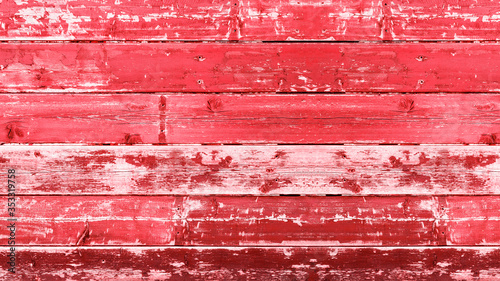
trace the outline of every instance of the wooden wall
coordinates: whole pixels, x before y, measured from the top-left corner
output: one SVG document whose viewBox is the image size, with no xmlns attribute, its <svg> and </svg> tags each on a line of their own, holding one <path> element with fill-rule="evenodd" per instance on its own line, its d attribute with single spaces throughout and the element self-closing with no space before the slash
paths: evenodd
<svg viewBox="0 0 500 281">
<path fill-rule="evenodd" d="M 0 280 L 453 280 L 500 280 L 500 147 L 500 36 L 500 3 L 488 0 L 388 0 L 196 0 L 1 0 L 0 7 L 0 169 L 4 183 L 0 193 Z M 12 235 L 7 228 L 15 217 L 15 273 L 9 272 Z M 9 176 L 15 174 L 15 216 L 9 212 Z"/>
</svg>

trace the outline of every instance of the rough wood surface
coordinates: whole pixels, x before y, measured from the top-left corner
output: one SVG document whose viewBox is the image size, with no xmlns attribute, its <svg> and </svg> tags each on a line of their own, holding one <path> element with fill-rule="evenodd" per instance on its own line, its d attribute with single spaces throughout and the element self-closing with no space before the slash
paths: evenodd
<svg viewBox="0 0 500 281">
<path fill-rule="evenodd" d="M 19 265 L 17 275 L 7 274 L 5 263 L 1 263 L 0 280 L 82 280 L 91 279 L 140 281 L 139 280 L 340 280 L 420 280 L 498 280 L 500 273 L 499 249 L 488 247 L 473 248 L 423 247 L 414 248 L 306 247 L 236 247 L 123 247 L 117 248 L 95 247 L 18 247 Z M 4 246 L 0 251 L 0 259 L 6 260 L 7 251 Z"/>
<path fill-rule="evenodd" d="M 55 142 L 62 143 L 117 143 L 123 144 L 146 143 L 158 143 L 160 131 L 160 113 L 159 109 L 160 97 L 156 95 L 104 95 L 42 94 L 22 94 L 20 95 L 0 95 L 0 104 L 2 108 L 1 118 L 0 139 L 1 143 L 51 143 Z"/>
<path fill-rule="evenodd" d="M 261 146 L 99 146 L 21 146 L 5 145 L 0 148 L 0 170 L 16 169 L 17 194 L 52 195 L 120 195 L 216 194 L 241 195 L 312 194 L 372 195 L 411 194 L 415 195 L 436 194 L 500 194 L 500 146 L 447 146 L 443 145 L 423 146 L 310 146 L 269 145 Z M 1 194 L 6 195 L 6 189 Z"/>
<path fill-rule="evenodd" d="M 500 202 L 499 196 L 349 196 L 301 196 L 297 197 L 279 196 L 95 196 L 19 196 L 16 201 L 17 215 L 16 245 L 90 245 L 159 246 L 163 245 L 232 246 L 284 246 L 348 246 L 409 246 L 454 245 L 458 246 L 483 245 L 500 245 L 500 211 L 497 207 Z M 8 236 L 1 236 L 0 242 L 5 245 Z M 8 217 L 5 210 L 2 214 L 5 221 Z"/>
<path fill-rule="evenodd" d="M 237 0 L 165 1 L 149 0 L 0 0 L 0 173 L 15 176 L 15 233 L 7 226 L 12 218 L 6 203 L 0 214 L 4 231 L 0 232 L 0 280 L 408 280 L 500 280 L 500 164 L 499 160 L 500 56 L 500 4 L 490 0 L 437 1 L 327 0 Z M 16 274 L 7 273 L 9 246 L 15 234 L 17 261 Z M 0 202 L 12 202 L 12 190 L 5 180 Z"/>
<path fill-rule="evenodd" d="M 381 38 L 381 2 L 357 1 L 272 1 L 230 1 L 226 0 L 206 1 L 156 1 L 146 0 L 118 1 L 68 0 L 58 1 L 50 0 L 43 3 L 32 1 L 21 2 L 5 1 L 0 5 L 2 11 L 0 19 L 2 26 L 0 30 L 0 40 L 31 40 L 35 39 L 52 40 L 252 40 L 375 40 Z"/>
<path fill-rule="evenodd" d="M 348 41 L 373 40 L 500 40 L 498 29 L 500 6 L 497 2 L 487 0 L 445 1 L 434 2 L 430 1 L 332 0 L 279 1 L 261 0 L 230 1 L 225 0 L 189 2 L 180 0 L 170 1 L 138 0 L 120 1 L 71 0 L 22 1 L 5 0 L 0 3 L 0 40 L 245 40 L 249 41 L 262 40 L 274 41 L 287 40 L 333 40 Z"/>
<path fill-rule="evenodd" d="M 496 62 L 500 59 L 500 44 L 448 43 L 418 44 L 400 43 L 396 44 L 354 43 L 331 44 L 327 43 L 294 44 L 290 43 L 264 43 L 242 44 L 218 43 L 114 43 L 101 44 L 81 43 L 35 43 L 31 44 L 1 43 L 0 48 L 0 92 L 7 92 L 132 92 L 302 92 L 500 92 L 500 75 L 499 66 Z"/>
<path fill-rule="evenodd" d="M 462 144 L 496 144 L 500 128 L 497 116 L 500 108 L 500 94 L 345 94 L 341 95 L 311 94 L 166 94 L 157 93 L 153 94 L 18 94 L 0 95 L 0 106 L 3 110 L 0 123 L 0 143 L 74 143 L 97 144 L 264 144 Z"/>
</svg>

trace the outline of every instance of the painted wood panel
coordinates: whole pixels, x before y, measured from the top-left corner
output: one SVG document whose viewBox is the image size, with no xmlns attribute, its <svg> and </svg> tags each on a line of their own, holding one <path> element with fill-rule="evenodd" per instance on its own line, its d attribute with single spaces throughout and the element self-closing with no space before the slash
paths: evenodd
<svg viewBox="0 0 500 281">
<path fill-rule="evenodd" d="M 243 40 L 248 41 L 317 40 L 332 41 L 401 40 L 500 40 L 498 29 L 499 3 L 487 0 L 454 2 L 450 1 L 431 2 L 427 1 L 335 0 L 276 1 L 258 0 L 229 1 L 225 0 L 191 2 L 178 0 L 174 1 L 135 0 L 123 1 L 65 0 L 61 1 L 49 0 L 42 3 L 35 1 L 3 1 L 0 5 L 0 40 L 204 40 Z"/>
<path fill-rule="evenodd" d="M 106 94 L 96 95 L 53 94 L 27 94 L 25 95 L 0 95 L 2 110 L 0 141 L 4 143 L 116 143 L 124 144 L 144 143 L 158 143 L 160 128 L 159 95 L 139 95 L 135 94 L 119 95 Z"/>
<path fill-rule="evenodd" d="M 500 88 L 499 54 L 500 46 L 492 43 L 479 44 L 455 43 L 417 44 L 400 43 L 396 44 L 352 43 L 331 44 L 319 43 L 302 44 L 274 43 L 233 44 L 229 43 L 116 43 L 101 44 L 81 43 L 38 43 L 32 44 L 2 43 L 0 47 L 0 92 L 159 92 L 376 92 L 498 92 Z"/>
<path fill-rule="evenodd" d="M 250 0 L 226 1 L 87 0 L 3 1 L 0 5 L 0 170 L 16 169 L 15 233 L 10 232 L 8 208 L 0 209 L 0 219 L 7 223 L 0 234 L 0 280 L 499 280 L 500 212 L 498 130 L 500 37 L 499 27 L 500 5 L 489 0 L 441 1 L 323 0 L 289 1 Z M 8 242 L 16 238 L 17 274 L 8 273 Z M 0 195 L 2 203 L 10 196 L 4 188 Z"/>
<path fill-rule="evenodd" d="M 163 245 L 230 246 L 305 246 L 363 246 L 379 246 L 500 245 L 500 212 L 497 207 L 500 202 L 499 196 L 348 196 L 284 196 L 136 196 L 19 196 L 16 201 L 16 245 L 58 245 L 65 246 L 88 245 L 158 246 Z M 8 236 L 0 237 L 0 243 L 6 245 Z M 8 217 L 5 210 L 2 215 L 5 221 Z"/>
<path fill-rule="evenodd" d="M 500 95 L 496 94 L 347 94 L 341 95 L 307 94 L 156 94 L 17 94 L 0 95 L 0 105 L 3 110 L 0 131 L 0 143 L 73 143 L 96 144 L 269 144 L 469 144 L 496 144 L 500 128 L 497 116 L 500 105 Z"/>
<path fill-rule="evenodd" d="M 19 258 L 18 275 L 7 274 L 6 264 L 1 263 L 0 278 L 12 280 L 64 280 L 72 279 L 143 280 L 307 280 L 496 280 L 500 274 L 499 249 L 495 247 L 460 247 L 456 248 L 442 247 L 393 248 L 389 247 L 370 248 L 352 247 L 184 247 L 19 247 L 17 251 Z M 3 246 L 0 251 L 0 259 L 5 260 L 8 253 Z"/>
<path fill-rule="evenodd" d="M 453 146 L 443 145 L 421 146 L 326 146 L 304 145 L 200 146 L 195 145 L 169 146 L 56 146 L 51 145 L 21 146 L 5 145 L 0 148 L 0 170 L 16 169 L 17 195 L 54 195 L 195 195 L 225 194 L 229 195 L 330 194 L 353 195 L 395 195 L 399 194 L 424 195 L 436 194 L 491 195 L 500 194 L 499 146 Z M 8 194 L 2 189 L 3 196 Z"/>
<path fill-rule="evenodd" d="M 157 245 L 187 245 L 210 246 L 289 245 L 293 246 L 312 245 L 437 245 L 445 243 L 444 227 L 435 222 L 433 198 L 387 197 L 247 197 L 218 197 L 202 196 L 198 197 L 142 196 L 19 196 L 16 201 L 16 245 L 132 245 L 136 246 Z M 7 244 L 7 238 L 0 237 L 0 243 Z M 9 216 L 3 211 L 4 221 Z"/>
</svg>

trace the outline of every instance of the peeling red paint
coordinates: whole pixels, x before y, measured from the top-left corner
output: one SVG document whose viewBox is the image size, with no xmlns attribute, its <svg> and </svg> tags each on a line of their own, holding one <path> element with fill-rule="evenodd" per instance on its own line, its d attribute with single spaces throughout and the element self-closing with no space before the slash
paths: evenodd
<svg viewBox="0 0 500 281">
<path fill-rule="evenodd" d="M 137 156 L 130 155 L 126 155 L 125 157 L 125 161 L 130 164 L 141 167 L 141 166 L 146 167 L 149 169 L 154 169 L 158 167 L 159 165 L 158 161 L 156 157 L 152 155 L 144 156 L 141 155 Z"/>
<path fill-rule="evenodd" d="M 500 102 L 499 46 L 498 17 L 500 4 L 484 0 L 440 4 L 409 1 L 243 1 L 201 0 L 196 2 L 143 0 L 117 1 L 68 0 L 39 2 L 3 0 L 0 4 L 0 73 L 2 120 L 0 170 L 16 172 L 18 275 L 8 275 L 6 262 L 1 265 L 0 279 L 39 280 L 95 279 L 114 280 L 443 280 L 489 280 L 498 278 L 500 234 L 500 187 L 497 107 Z M 4 247 L 0 257 L 8 258 Z M 0 240 L 7 246 L 6 234 Z"/>
</svg>

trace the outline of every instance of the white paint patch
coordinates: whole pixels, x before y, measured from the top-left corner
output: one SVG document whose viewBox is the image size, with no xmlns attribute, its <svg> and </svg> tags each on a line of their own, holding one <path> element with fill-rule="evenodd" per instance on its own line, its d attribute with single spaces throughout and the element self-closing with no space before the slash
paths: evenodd
<svg viewBox="0 0 500 281">
<path fill-rule="evenodd" d="M 451 263 L 443 262 L 438 262 L 436 265 L 440 267 L 447 267 L 451 265 Z"/>
<path fill-rule="evenodd" d="M 186 265 L 182 262 L 174 262 L 169 264 L 175 267 L 182 267 Z"/>
<path fill-rule="evenodd" d="M 187 211 L 198 210 L 199 210 L 203 209 L 203 205 L 200 200 L 190 199 L 186 199 L 183 203 L 184 206 Z"/>
</svg>

